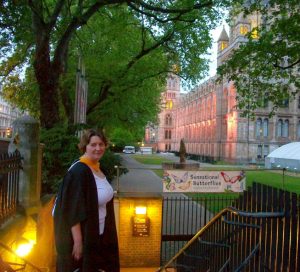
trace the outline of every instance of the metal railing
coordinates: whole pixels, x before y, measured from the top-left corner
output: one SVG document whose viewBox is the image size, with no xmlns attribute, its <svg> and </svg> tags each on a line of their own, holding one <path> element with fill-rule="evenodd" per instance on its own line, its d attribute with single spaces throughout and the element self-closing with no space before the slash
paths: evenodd
<svg viewBox="0 0 300 272">
<path fill-rule="evenodd" d="M 159 271 L 187 271 L 224 271 L 232 265 L 231 260 L 231 254 L 234 244 L 236 244 L 236 238 L 239 234 L 241 228 L 252 228 L 260 230 L 260 226 L 252 224 L 243 224 L 236 221 L 229 221 L 225 219 L 226 215 L 230 217 L 234 216 L 252 218 L 282 218 L 285 214 L 285 212 L 260 212 L 254 213 L 237 210 L 237 208 L 229 207 L 224 209 L 220 212 L 187 243 L 170 261 L 158 270 Z M 251 249 L 246 257 L 237 267 L 230 270 L 235 272 L 242 271 L 256 254 L 260 248 L 260 242 L 257 242 Z"/>
<path fill-rule="evenodd" d="M 16 212 L 18 201 L 19 179 L 19 172 L 22 168 L 21 163 L 21 157 L 20 152 L 16 151 L 13 153 L 4 153 L 0 154 L 0 226 L 11 216 Z"/>
<path fill-rule="evenodd" d="M 261 184 L 254 183 L 252 187 L 236 200 L 233 207 L 224 209 L 220 212 L 206 225 L 172 258 L 157 271 L 191 271 L 195 272 L 218 271 L 281 271 L 292 272 L 300 270 L 300 238 L 299 234 L 300 224 L 300 197 L 299 195 Z"/>
</svg>

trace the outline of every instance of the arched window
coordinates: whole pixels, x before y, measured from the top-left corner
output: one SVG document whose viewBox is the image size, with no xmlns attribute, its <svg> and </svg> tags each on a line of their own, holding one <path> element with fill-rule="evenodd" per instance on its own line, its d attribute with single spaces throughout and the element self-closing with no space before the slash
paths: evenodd
<svg viewBox="0 0 300 272">
<path fill-rule="evenodd" d="M 283 124 L 282 137 L 288 137 L 289 135 L 289 120 L 286 119 Z"/>
<path fill-rule="evenodd" d="M 263 135 L 264 137 L 268 137 L 268 120 L 266 117 L 263 122 Z"/>
<path fill-rule="evenodd" d="M 282 119 L 279 119 L 277 125 L 277 135 L 278 137 L 282 137 L 283 135 L 283 123 Z"/>
<path fill-rule="evenodd" d="M 165 118 L 165 125 L 172 125 L 172 118 L 170 114 L 167 114 Z"/>
<path fill-rule="evenodd" d="M 248 30 L 247 26 L 243 25 L 241 26 L 240 27 L 240 34 L 242 35 L 246 35 L 248 31 Z"/>
<path fill-rule="evenodd" d="M 259 117 L 256 121 L 256 137 L 260 137 L 262 134 L 262 119 L 260 118 Z"/>
<path fill-rule="evenodd" d="M 258 145 L 257 150 L 257 158 L 260 159 L 262 158 L 262 145 Z"/>
<path fill-rule="evenodd" d="M 165 130 L 165 139 L 171 139 L 171 130 Z"/>
</svg>

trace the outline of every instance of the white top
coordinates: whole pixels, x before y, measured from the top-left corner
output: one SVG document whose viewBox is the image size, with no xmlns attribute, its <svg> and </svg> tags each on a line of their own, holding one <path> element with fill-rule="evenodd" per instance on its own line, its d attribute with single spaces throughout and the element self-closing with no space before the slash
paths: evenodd
<svg viewBox="0 0 300 272">
<path fill-rule="evenodd" d="M 286 144 L 276 149 L 267 156 L 269 158 L 276 158 L 289 159 L 300 160 L 300 142 L 292 142 L 288 144 Z"/>
<path fill-rule="evenodd" d="M 105 225 L 106 209 L 106 205 L 113 197 L 113 189 L 107 180 L 106 177 L 102 178 L 99 177 L 94 174 L 95 179 L 96 183 L 98 198 L 98 204 L 99 224 L 99 235 L 103 234 Z"/>
</svg>

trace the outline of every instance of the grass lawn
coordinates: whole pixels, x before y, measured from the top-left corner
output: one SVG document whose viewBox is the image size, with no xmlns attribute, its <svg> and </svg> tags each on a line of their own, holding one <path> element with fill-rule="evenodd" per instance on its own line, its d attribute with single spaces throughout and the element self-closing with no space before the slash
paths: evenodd
<svg viewBox="0 0 300 272">
<path fill-rule="evenodd" d="M 246 179 L 247 187 L 251 186 L 251 185 L 254 181 L 274 187 L 283 189 L 283 177 L 282 173 L 275 173 L 268 171 L 246 171 Z M 285 174 L 284 179 L 284 189 L 288 191 L 300 194 L 300 175 L 298 176 L 289 176 Z"/>
<path fill-rule="evenodd" d="M 155 155 L 150 155 L 146 154 L 142 155 L 134 154 L 136 155 L 132 155 L 132 158 L 139 162 L 143 164 L 157 165 L 161 165 L 164 162 L 172 162 L 172 161 L 162 157 Z"/>
<path fill-rule="evenodd" d="M 277 188 L 283 189 L 283 177 L 282 172 L 275 173 L 268 170 L 246 170 L 246 186 L 250 188 L 254 181 L 260 183 L 271 186 Z M 290 176 L 286 174 L 284 176 L 284 190 L 290 191 L 300 195 L 300 174 L 297 176 Z M 239 197 L 239 193 L 187 193 L 188 197 L 207 198 L 216 198 L 223 199 L 228 198 L 233 199 Z M 133 155 L 133 158 L 142 163 L 147 164 L 155 164 L 159 165 L 163 162 L 170 162 L 164 158 L 156 155 Z M 211 202 L 212 203 L 218 203 L 214 206 L 209 207 L 207 208 L 213 212 L 218 211 L 223 208 L 227 205 L 225 200 L 224 204 L 218 204 L 224 202 L 223 201 Z M 163 177 L 163 171 L 164 170 L 160 169 L 151 170 L 156 173 L 159 177 Z M 200 170 L 212 170 L 219 171 L 217 170 L 224 170 L 224 168 L 220 164 L 220 168 L 206 168 Z M 229 167 L 225 169 L 226 170 L 235 170 L 239 169 L 234 167 Z"/>
<path fill-rule="evenodd" d="M 277 188 L 283 189 L 283 177 L 282 173 L 276 173 L 264 170 L 256 171 L 257 170 L 253 171 L 246 171 L 246 183 L 247 187 L 250 187 L 254 181 Z M 300 173 L 299 176 L 289 176 L 285 174 L 284 179 L 284 186 L 285 190 L 299 194 L 300 194 Z M 162 177 L 163 173 L 163 170 L 158 169 L 160 170 L 153 170 L 158 176 Z"/>
<path fill-rule="evenodd" d="M 240 193 L 186 193 L 187 196 L 192 197 L 199 198 L 201 203 L 207 207 L 210 211 L 214 213 L 219 211 L 227 206 L 231 204 L 232 199 L 238 198 Z M 283 177 L 282 173 L 274 173 L 274 172 L 259 170 L 261 171 L 246 171 L 246 179 L 247 187 L 250 187 L 254 181 L 271 186 L 278 188 L 283 188 L 282 181 L 283 181 Z M 299 194 L 300 194 L 300 175 L 295 177 L 286 175 L 284 177 L 284 182 L 285 190 Z M 163 170 L 159 169 L 160 170 L 153 170 L 158 176 L 163 177 Z M 201 200 L 202 197 L 207 200 Z M 213 201 L 213 199 L 217 199 L 217 201 Z M 228 201 L 224 199 L 229 199 Z"/>
</svg>

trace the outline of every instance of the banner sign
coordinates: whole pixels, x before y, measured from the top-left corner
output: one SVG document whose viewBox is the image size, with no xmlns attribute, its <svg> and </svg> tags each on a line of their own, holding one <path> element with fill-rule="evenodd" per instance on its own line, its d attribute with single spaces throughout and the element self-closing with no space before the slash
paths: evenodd
<svg viewBox="0 0 300 272">
<path fill-rule="evenodd" d="M 163 192 L 202 192 L 200 193 L 211 192 L 243 192 L 246 186 L 246 179 L 244 171 L 194 171 L 172 170 L 165 170 L 163 177 Z"/>
</svg>

